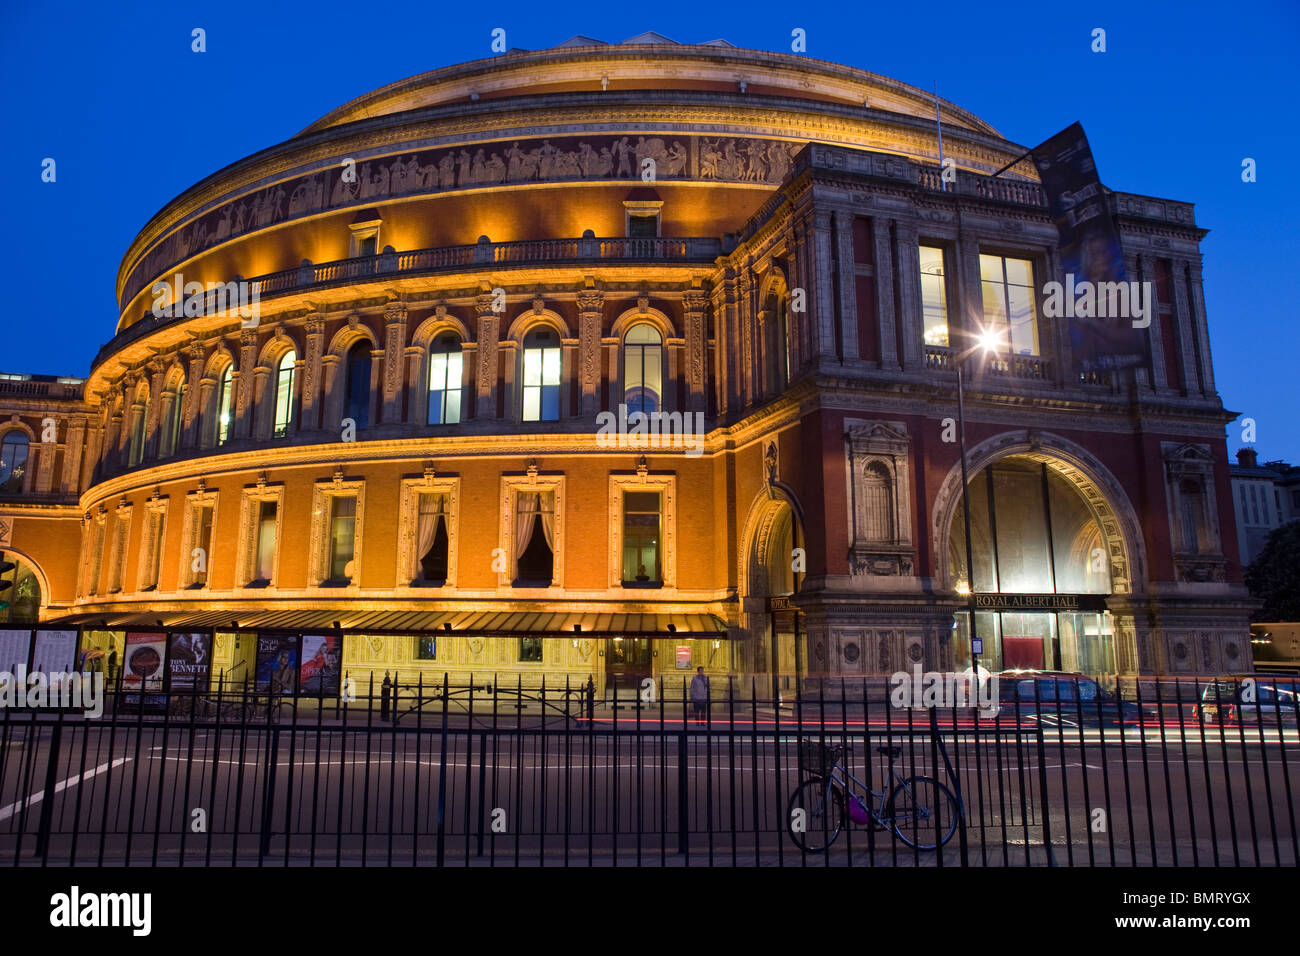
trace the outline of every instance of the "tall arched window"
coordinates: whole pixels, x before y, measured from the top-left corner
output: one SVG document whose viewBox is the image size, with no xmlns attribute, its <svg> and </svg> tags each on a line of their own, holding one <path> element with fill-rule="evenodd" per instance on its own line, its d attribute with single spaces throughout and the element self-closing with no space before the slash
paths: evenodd
<svg viewBox="0 0 1300 956">
<path fill-rule="evenodd" d="M 561 352 L 559 335 L 552 328 L 536 328 L 525 335 L 523 355 L 523 392 L 522 421 L 555 421 L 559 419 L 561 370 Z"/>
<path fill-rule="evenodd" d="M 362 339 L 353 344 L 348 351 L 345 366 L 345 417 L 353 420 L 357 429 L 368 427 L 371 372 L 371 345 L 368 340 Z"/>
<path fill-rule="evenodd" d="M 866 539 L 874 541 L 894 541 L 894 518 L 892 481 L 886 468 L 880 462 L 872 462 L 865 470 L 862 487 L 864 515 L 864 527 Z"/>
<path fill-rule="evenodd" d="M 220 375 L 217 392 L 217 414 L 216 445 L 223 445 L 229 438 L 232 417 L 233 378 L 231 365 L 227 365 Z"/>
<path fill-rule="evenodd" d="M 439 336 L 430 348 L 429 361 L 428 399 L 427 424 L 459 424 L 461 416 L 461 391 L 463 367 L 461 343 L 455 334 L 448 332 Z"/>
<path fill-rule="evenodd" d="M 641 412 L 648 414 L 662 410 L 662 338 L 657 329 L 648 323 L 639 323 L 630 329 L 624 338 L 624 400 L 628 413 Z"/>
<path fill-rule="evenodd" d="M 28 440 L 25 434 L 17 430 L 11 430 L 0 443 L 0 492 L 5 493 L 22 492 L 23 482 L 28 456 Z"/>
<path fill-rule="evenodd" d="M 183 417 L 183 402 L 185 385 L 179 380 L 172 386 L 170 398 L 164 393 L 166 416 L 161 438 L 160 457 L 166 458 L 176 453 L 179 447 L 181 426 Z"/>
<path fill-rule="evenodd" d="M 273 437 L 278 438 L 283 437 L 288 433 L 294 413 L 294 385 L 296 357 L 296 350 L 290 349 L 280 359 L 277 365 L 275 392 L 275 414 L 273 432 Z"/>
</svg>

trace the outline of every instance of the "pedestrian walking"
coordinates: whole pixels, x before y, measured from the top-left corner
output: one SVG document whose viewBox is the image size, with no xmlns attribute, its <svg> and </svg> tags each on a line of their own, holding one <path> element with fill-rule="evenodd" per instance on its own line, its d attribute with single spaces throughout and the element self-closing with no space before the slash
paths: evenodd
<svg viewBox="0 0 1300 956">
<path fill-rule="evenodd" d="M 704 720 L 707 714 L 707 710 L 710 694 L 709 679 L 704 675 L 703 667 L 699 666 L 690 684 L 689 693 L 694 718 L 698 720 Z"/>
</svg>

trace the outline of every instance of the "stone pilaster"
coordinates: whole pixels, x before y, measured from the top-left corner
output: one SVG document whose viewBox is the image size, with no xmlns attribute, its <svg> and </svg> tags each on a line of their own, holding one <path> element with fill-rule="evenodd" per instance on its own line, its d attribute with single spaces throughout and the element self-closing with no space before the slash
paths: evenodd
<svg viewBox="0 0 1300 956">
<path fill-rule="evenodd" d="M 478 354 L 476 418 L 488 420 L 497 418 L 497 373 L 499 342 L 499 317 L 491 309 L 493 295 L 485 293 L 476 298 Z"/>
<path fill-rule="evenodd" d="M 686 292 L 683 297 L 686 357 L 687 412 L 704 411 L 706 407 L 705 391 L 706 385 L 705 341 L 705 308 L 708 300 L 702 291 L 693 289 Z"/>
<path fill-rule="evenodd" d="M 183 426 L 181 444 L 184 449 L 199 447 L 199 423 L 202 394 L 202 381 L 204 369 L 205 350 L 202 345 L 194 344 L 187 349 L 190 363 L 188 383 L 185 399 Z"/>
<path fill-rule="evenodd" d="M 399 421 L 401 417 L 403 374 L 402 352 L 405 344 L 408 312 L 405 303 L 391 301 L 385 309 L 385 342 L 382 421 L 386 423 Z"/>
<path fill-rule="evenodd" d="M 320 413 L 323 378 L 322 361 L 323 357 L 325 321 L 324 316 L 316 313 L 308 317 L 305 325 L 306 333 L 306 354 L 303 368 L 300 417 L 301 429 L 305 432 L 318 430 L 321 426 Z"/>
<path fill-rule="evenodd" d="M 834 213 L 836 246 L 835 253 L 839 291 L 840 340 L 842 344 L 842 361 L 849 363 L 856 362 L 859 358 L 858 329 L 856 295 L 855 255 L 852 231 L 853 215 L 840 209 Z"/>
<path fill-rule="evenodd" d="M 599 410 L 601 375 L 601 338 L 603 314 L 603 292 L 589 287 L 578 293 L 579 320 L 580 417 L 593 419 Z"/>
<path fill-rule="evenodd" d="M 901 329 L 902 365 L 905 370 L 913 370 L 921 368 L 923 364 L 922 346 L 923 342 L 919 264 L 919 244 L 915 226 L 909 223 L 899 222 L 894 229 L 895 255 L 889 262 L 898 262 L 898 290 L 899 312 L 897 319 Z"/>
<path fill-rule="evenodd" d="M 889 221 L 880 217 L 872 217 L 871 222 L 871 233 L 873 245 L 873 264 L 877 319 L 879 333 L 880 361 L 882 369 L 897 370 L 900 366 L 898 350 L 897 321 L 895 310 L 894 273 L 892 266 L 892 250 Z"/>
<path fill-rule="evenodd" d="M 235 374 L 238 380 L 232 384 L 236 391 L 236 414 L 230 437 L 234 439 L 251 437 L 252 433 L 252 412 L 254 405 L 254 388 L 256 380 L 253 370 L 256 362 L 258 334 L 257 329 L 243 329 L 240 333 L 240 352 L 239 367 Z"/>
</svg>

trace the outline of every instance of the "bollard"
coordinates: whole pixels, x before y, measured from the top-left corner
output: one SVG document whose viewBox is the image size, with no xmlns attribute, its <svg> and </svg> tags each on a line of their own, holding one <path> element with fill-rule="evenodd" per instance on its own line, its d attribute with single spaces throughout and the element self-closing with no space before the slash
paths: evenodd
<svg viewBox="0 0 1300 956">
<path fill-rule="evenodd" d="M 381 708 L 380 717 L 381 721 L 388 721 L 390 714 L 390 696 L 392 692 L 392 682 L 387 671 L 381 686 Z"/>
</svg>

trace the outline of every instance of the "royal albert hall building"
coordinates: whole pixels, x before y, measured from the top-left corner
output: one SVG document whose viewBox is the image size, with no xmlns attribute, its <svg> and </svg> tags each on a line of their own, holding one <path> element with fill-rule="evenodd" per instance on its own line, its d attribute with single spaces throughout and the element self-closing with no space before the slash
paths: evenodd
<svg viewBox="0 0 1300 956">
<path fill-rule="evenodd" d="M 18 565 L 5 618 L 84 626 L 83 645 L 106 647 L 134 627 L 213 631 L 217 666 L 238 677 L 248 660 L 251 628 L 342 629 L 347 672 L 556 684 L 706 674 L 784 688 L 793 679 L 968 666 L 968 593 L 974 591 L 984 667 L 1050 667 L 1105 677 L 1249 669 L 1248 614 L 1230 497 L 1224 408 L 1215 389 L 1192 204 L 1117 192 L 1108 195 L 1131 277 L 1155 284 L 1148 365 L 1111 373 L 1073 373 L 1065 321 L 1044 316 L 1044 283 L 1062 280 L 1056 231 L 1027 148 L 930 93 L 863 71 L 801 56 L 742 50 L 723 41 L 685 46 L 650 33 L 618 45 L 579 37 L 544 52 L 517 51 L 404 79 L 347 103 L 287 140 L 215 172 L 159 210 L 126 251 L 116 282 L 121 314 L 84 380 L 11 375 L 0 381 L 0 546 Z M 975 335 L 993 331 L 1002 345 L 963 366 L 974 582 L 966 567 L 955 361 Z M 205 294 L 157 316 L 157 284 L 231 283 L 258 296 L 252 319 Z M 658 422 L 661 433 L 613 427 L 609 419 Z M 1072 117 L 1043 117 L 1044 136 Z"/>
</svg>

